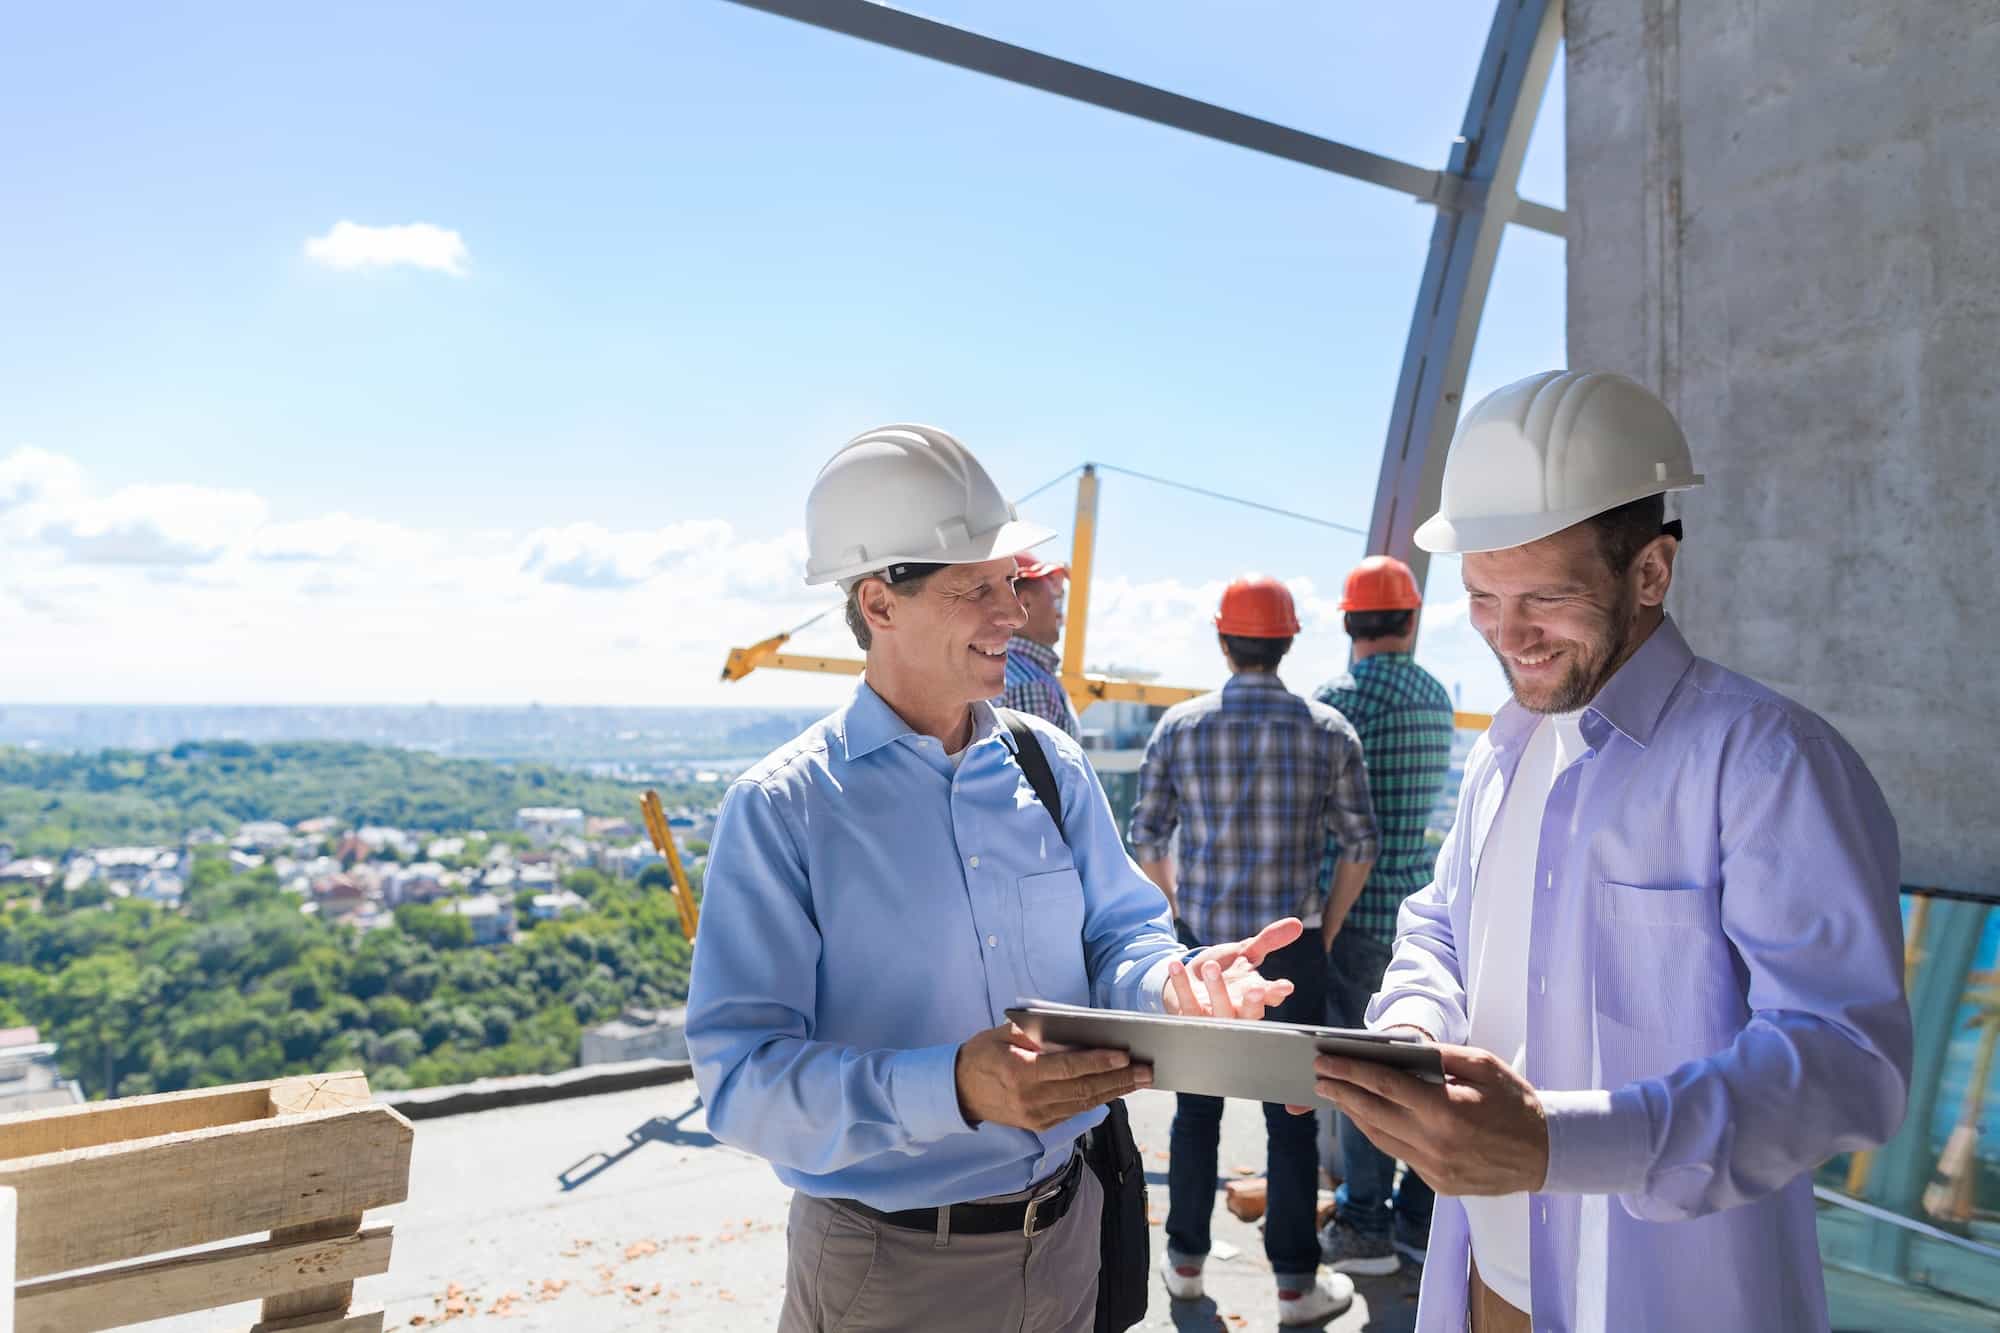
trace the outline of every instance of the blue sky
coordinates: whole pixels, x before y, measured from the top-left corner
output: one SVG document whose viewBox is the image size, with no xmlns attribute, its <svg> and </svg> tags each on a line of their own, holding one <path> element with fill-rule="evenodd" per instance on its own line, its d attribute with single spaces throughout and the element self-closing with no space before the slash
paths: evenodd
<svg viewBox="0 0 2000 1333">
<path fill-rule="evenodd" d="M 791 702 L 838 697 L 833 682 L 771 675 L 722 691 L 712 682 L 723 648 L 800 620 L 823 604 L 794 582 L 801 499 L 816 467 L 848 434 L 885 419 L 927 420 L 959 433 L 1017 493 L 1092 457 L 1364 525 L 1431 213 L 1399 196 L 708 0 L 659 5 L 337 7 L 42 7 L 19 14 L 0 60 L 0 126 L 21 205 L 0 216 L 0 636 L 32 647 L 0 664 L 0 700 Z M 1492 13 L 1487 4 L 934 3 L 924 13 L 1428 166 L 1442 164 Z M 1110 477 L 1105 484 L 1093 654 L 1202 684 L 1217 673 L 1200 608 L 1230 574 L 1257 567 L 1295 580 L 1316 612 L 1294 675 L 1323 675 L 1345 654 L 1323 606 L 1360 541 Z M 1562 361 L 1561 243 L 1515 228 L 1506 242 L 1473 369 L 1472 394 Z M 375 229 L 427 223 L 459 248 L 418 264 L 337 268 L 325 261 L 339 222 Z M 1448 623 L 1455 567 L 1434 577 L 1439 667 L 1491 704 L 1495 675 Z M 1560 76 L 1530 152 L 1524 194 L 1562 203 Z M 1032 508 L 1067 533 L 1066 491 Z"/>
</svg>

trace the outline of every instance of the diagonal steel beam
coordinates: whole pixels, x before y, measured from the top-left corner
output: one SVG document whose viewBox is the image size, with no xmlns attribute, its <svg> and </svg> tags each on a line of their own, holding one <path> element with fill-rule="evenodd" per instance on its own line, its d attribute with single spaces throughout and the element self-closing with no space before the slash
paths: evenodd
<svg viewBox="0 0 2000 1333">
<path fill-rule="evenodd" d="M 1519 203 L 1514 190 L 1562 33 L 1562 0 L 1499 0 L 1460 136 L 1452 151 L 1447 173 L 1465 179 L 1465 202 L 1456 210 L 1439 210 L 1409 334 L 1381 466 L 1367 549 L 1408 561 L 1422 586 L 1429 556 L 1413 547 L 1413 529 L 1438 508 L 1445 459 L 1460 411 L 1469 365 L 1506 222 L 1529 220 L 1516 211 L 1542 208 Z M 1563 236 L 1560 225 L 1543 229 Z"/>
<path fill-rule="evenodd" d="M 868 0 L 729 0 L 733 3 L 1293 162 L 1392 189 L 1449 212 L 1460 207 L 1461 175 L 1431 170 L 1025 48 Z M 1525 202 L 1514 222 L 1560 236 L 1564 234 L 1563 211 Z M 1515 202 L 1510 194 L 1504 211 L 1512 211 Z"/>
</svg>

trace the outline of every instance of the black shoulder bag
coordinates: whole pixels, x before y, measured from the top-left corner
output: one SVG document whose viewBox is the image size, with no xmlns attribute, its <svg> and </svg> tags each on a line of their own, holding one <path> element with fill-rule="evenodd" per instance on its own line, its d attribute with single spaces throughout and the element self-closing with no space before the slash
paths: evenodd
<svg viewBox="0 0 2000 1333">
<path fill-rule="evenodd" d="M 1084 1139 L 1084 1160 L 1100 1182 L 1103 1198 L 1100 1234 L 1100 1265 L 1095 1322 L 1096 1333 L 1120 1333 L 1144 1320 L 1147 1309 L 1151 1266 L 1147 1195 L 1142 1159 L 1132 1134 L 1125 1102 L 1121 1098 L 1108 1103 L 1106 1119 Z M 1013 738 L 1016 762 L 1062 838 L 1062 803 L 1059 788 L 1040 742 L 1020 714 L 1002 708 L 998 711 Z"/>
</svg>

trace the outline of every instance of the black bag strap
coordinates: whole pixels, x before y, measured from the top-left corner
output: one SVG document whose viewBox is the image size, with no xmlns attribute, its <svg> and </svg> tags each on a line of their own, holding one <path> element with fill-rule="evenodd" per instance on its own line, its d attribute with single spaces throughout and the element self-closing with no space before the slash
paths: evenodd
<svg viewBox="0 0 2000 1333">
<path fill-rule="evenodd" d="M 1039 739 L 1022 715 L 1014 709 L 995 709 L 1013 738 L 1015 758 L 1030 786 L 1055 824 L 1059 837 L 1063 837 L 1063 806 L 1059 787 Z"/>
</svg>

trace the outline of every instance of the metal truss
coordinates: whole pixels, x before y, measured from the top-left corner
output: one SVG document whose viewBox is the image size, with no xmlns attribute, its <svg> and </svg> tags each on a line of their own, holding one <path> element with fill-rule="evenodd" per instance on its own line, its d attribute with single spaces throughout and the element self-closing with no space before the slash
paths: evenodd
<svg viewBox="0 0 2000 1333">
<path fill-rule="evenodd" d="M 1431 170 L 867 0 L 728 0 L 750 8 L 1402 193 L 1438 209 L 1401 368 L 1368 537 L 1368 552 L 1393 554 L 1411 563 L 1421 585 L 1429 561 L 1410 541 L 1415 525 L 1437 506 L 1446 449 L 1458 415 L 1472 351 L 1503 232 L 1509 222 L 1560 237 L 1567 235 L 1564 211 L 1517 197 L 1519 171 L 1561 36 L 1561 0 L 1499 0 L 1463 124 L 1444 171 Z"/>
</svg>

